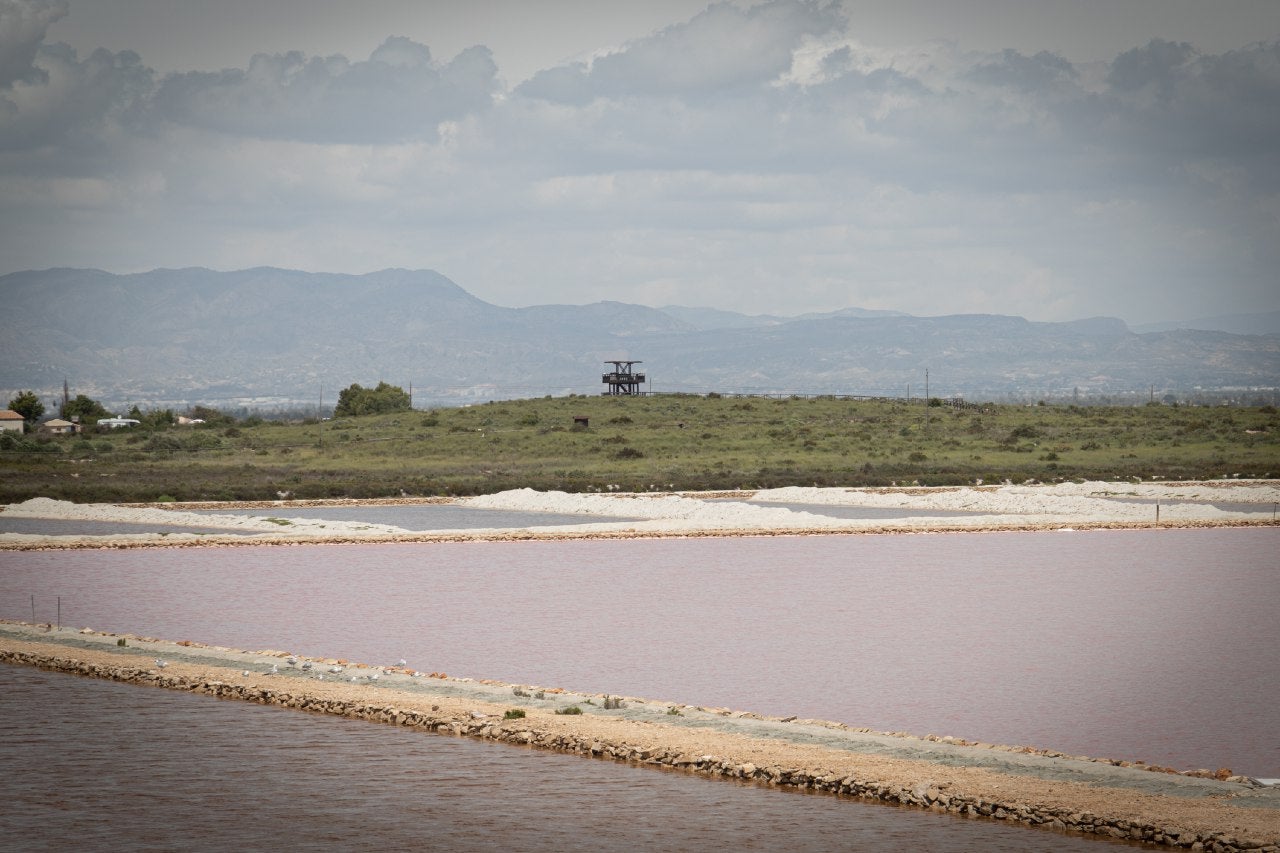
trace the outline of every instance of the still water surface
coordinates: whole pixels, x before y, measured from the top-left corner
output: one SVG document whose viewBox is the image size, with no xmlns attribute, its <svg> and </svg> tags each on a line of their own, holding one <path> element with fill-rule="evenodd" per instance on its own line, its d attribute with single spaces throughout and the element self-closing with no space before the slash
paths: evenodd
<svg viewBox="0 0 1280 853">
<path fill-rule="evenodd" d="M 949 735 L 1190 768 L 1223 766 L 1264 778 L 1280 776 L 1280 707 L 1274 686 L 1280 683 L 1280 529 L 1262 529 L 783 537 L 630 541 L 508 542 L 0 553 L 0 617 L 30 620 L 34 594 L 38 621 L 53 621 L 56 596 L 61 596 L 63 624 L 253 649 L 266 647 L 387 665 L 402 657 L 419 670 L 838 721 L 878 729 Z"/>
<path fill-rule="evenodd" d="M 1097 851 L 1101 842 L 1044 831 L 660 771 L 237 702 L 0 665 L 0 834 L 7 848 L 34 851 L 97 850 L 388 850 L 509 851 L 620 850 L 888 850 Z"/>
</svg>

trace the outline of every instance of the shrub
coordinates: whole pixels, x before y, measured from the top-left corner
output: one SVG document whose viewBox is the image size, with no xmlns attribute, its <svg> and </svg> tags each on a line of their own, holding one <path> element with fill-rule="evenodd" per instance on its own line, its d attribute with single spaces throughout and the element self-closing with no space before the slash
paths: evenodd
<svg viewBox="0 0 1280 853">
<path fill-rule="evenodd" d="M 509 709 L 504 714 L 504 719 L 521 719 L 526 717 L 526 712 L 522 709 Z"/>
<path fill-rule="evenodd" d="M 358 384 L 354 384 L 341 391 L 334 412 L 335 417 L 366 415 L 409 410 L 411 406 L 409 395 L 401 388 L 384 382 L 380 382 L 375 388 L 367 389 Z"/>
<path fill-rule="evenodd" d="M 562 709 L 558 709 L 554 712 L 558 715 L 580 715 L 583 713 L 580 707 L 574 705 Z"/>
</svg>

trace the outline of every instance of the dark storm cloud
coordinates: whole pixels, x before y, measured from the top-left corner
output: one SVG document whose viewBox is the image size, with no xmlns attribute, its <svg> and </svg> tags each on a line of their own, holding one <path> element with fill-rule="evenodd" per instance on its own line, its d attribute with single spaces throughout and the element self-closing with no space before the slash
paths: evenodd
<svg viewBox="0 0 1280 853">
<path fill-rule="evenodd" d="M 100 48 L 83 60 L 66 44 L 42 45 L 37 56 L 41 78 L 39 82 L 14 92 L 8 110 L 0 111 L 0 150 L 14 150 L 50 148 L 74 156 L 77 162 L 84 158 L 101 156 L 103 141 L 119 132 L 139 132 L 144 124 L 154 86 L 154 72 L 142 64 L 140 57 L 130 50 L 114 53 Z"/>
<path fill-rule="evenodd" d="M 1044 89 L 1063 82 L 1073 82 L 1080 76 L 1072 63 L 1060 56 L 1043 50 L 1033 56 L 1027 56 L 1015 50 L 1005 49 L 996 61 L 980 62 L 967 75 L 973 80 L 990 85 L 1003 85 L 1029 91 Z"/>
<path fill-rule="evenodd" d="M 16 82 L 32 83 L 45 82 L 47 74 L 33 63 L 49 26 L 66 15 L 68 11 L 66 0 L 40 0 L 34 3 L 27 0 L 0 0 L 0 89 L 9 88 Z"/>
<path fill-rule="evenodd" d="M 174 74 L 164 79 L 154 101 L 156 117 L 182 125 L 249 137 L 333 143 L 376 143 L 435 138 L 437 123 L 488 108 L 497 89 L 496 66 L 486 47 L 472 47 L 442 66 L 433 61 L 427 47 L 400 36 L 386 40 L 367 61 L 351 62 L 342 56 L 308 57 L 299 52 L 254 56 L 246 69 Z"/>
<path fill-rule="evenodd" d="M 1108 122 L 1135 145 L 1158 155 L 1229 161 L 1242 165 L 1240 158 L 1252 159 L 1263 169 L 1256 175 L 1275 187 L 1280 181 L 1276 163 L 1280 158 L 1280 41 L 1259 44 L 1218 55 L 1202 55 L 1189 45 L 1157 41 L 1123 53 L 1113 62 L 1107 80 L 1110 87 L 1104 108 Z"/>
</svg>

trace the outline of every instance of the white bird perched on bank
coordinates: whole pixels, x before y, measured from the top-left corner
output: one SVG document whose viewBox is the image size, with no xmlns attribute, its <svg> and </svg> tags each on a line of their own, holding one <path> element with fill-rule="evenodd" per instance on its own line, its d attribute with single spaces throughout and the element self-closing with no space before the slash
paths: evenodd
<svg viewBox="0 0 1280 853">
<path fill-rule="evenodd" d="M 304 672 L 312 669 L 313 665 L 311 661 L 307 661 L 302 663 L 301 668 Z"/>
<path fill-rule="evenodd" d="M 167 666 L 167 661 L 160 659 L 155 659 L 155 665 L 160 668 L 163 668 Z"/>
<path fill-rule="evenodd" d="M 247 677 L 251 674 L 249 670 L 245 670 L 243 671 L 242 672 L 242 677 Z"/>
<path fill-rule="evenodd" d="M 406 667 L 407 663 L 406 659 L 400 658 L 397 663 L 397 666 L 402 667 Z"/>
<path fill-rule="evenodd" d="M 277 665 L 273 663 L 270 670 L 268 674 L 278 674 L 279 670 Z"/>
<path fill-rule="evenodd" d="M 286 661 L 289 666 L 296 666 L 298 662 L 297 658 L 293 656 L 289 656 Z"/>
<path fill-rule="evenodd" d="M 380 672 L 374 672 L 367 676 L 369 681 L 377 681 L 380 676 Z"/>
<path fill-rule="evenodd" d="M 335 665 L 330 667 L 328 671 L 332 674 L 338 674 L 342 672 L 344 668 L 339 665 Z"/>
</svg>

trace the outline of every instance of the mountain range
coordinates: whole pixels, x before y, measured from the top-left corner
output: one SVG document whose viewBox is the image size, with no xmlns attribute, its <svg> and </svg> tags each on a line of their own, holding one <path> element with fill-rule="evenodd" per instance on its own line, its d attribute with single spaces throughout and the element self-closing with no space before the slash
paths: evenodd
<svg viewBox="0 0 1280 853">
<path fill-rule="evenodd" d="M 648 379 L 644 390 L 737 393 L 812 393 L 921 396 L 928 370 L 932 395 L 997 398 L 1280 386 L 1280 313 L 1246 316 L 1248 335 L 1231 331 L 1232 318 L 1215 318 L 1219 328 L 1163 328 L 1136 332 L 1119 319 L 1100 317 L 1048 324 L 1004 315 L 919 316 L 854 308 L 792 317 L 741 314 L 717 309 L 671 306 L 660 309 L 619 302 L 505 308 L 482 301 L 435 271 L 391 269 L 362 275 L 311 273 L 266 267 L 224 273 L 193 268 L 120 275 L 89 269 L 55 269 L 0 276 L 0 393 L 29 388 L 60 397 L 65 379 L 72 390 L 114 404 L 230 403 L 260 405 L 330 402 L 349 384 L 387 381 L 413 390 L 415 406 L 600 391 L 608 360 L 639 360 Z"/>
</svg>

